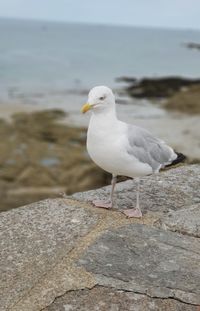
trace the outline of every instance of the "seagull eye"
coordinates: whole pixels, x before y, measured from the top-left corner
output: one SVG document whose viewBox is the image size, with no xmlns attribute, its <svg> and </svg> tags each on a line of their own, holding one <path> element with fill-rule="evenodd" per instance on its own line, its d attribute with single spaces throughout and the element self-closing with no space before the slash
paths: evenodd
<svg viewBox="0 0 200 311">
<path fill-rule="evenodd" d="M 105 99 L 105 96 L 103 96 L 98 99 L 103 100 Z"/>
</svg>

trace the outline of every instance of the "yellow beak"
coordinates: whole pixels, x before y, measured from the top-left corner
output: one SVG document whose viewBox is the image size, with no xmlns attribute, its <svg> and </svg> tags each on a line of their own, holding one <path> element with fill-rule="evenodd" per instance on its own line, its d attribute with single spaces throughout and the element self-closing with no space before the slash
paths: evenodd
<svg viewBox="0 0 200 311">
<path fill-rule="evenodd" d="M 81 112 L 84 113 L 85 113 L 93 107 L 88 103 L 86 103 L 86 105 L 85 103 L 81 109 Z"/>
<path fill-rule="evenodd" d="M 88 103 L 87 103 L 83 105 L 81 109 L 81 112 L 84 113 L 85 113 L 93 107 Z"/>
</svg>

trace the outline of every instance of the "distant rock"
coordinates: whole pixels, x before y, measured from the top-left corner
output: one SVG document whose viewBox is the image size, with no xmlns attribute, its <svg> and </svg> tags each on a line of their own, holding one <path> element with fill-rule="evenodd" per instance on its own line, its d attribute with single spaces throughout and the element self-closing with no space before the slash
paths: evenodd
<svg viewBox="0 0 200 311">
<path fill-rule="evenodd" d="M 171 110 L 189 114 L 200 114 L 200 85 L 194 85 L 192 86 L 191 86 L 187 89 L 179 91 L 167 100 L 164 105 L 165 108 Z"/>
<path fill-rule="evenodd" d="M 196 85 L 200 86 L 200 79 L 195 79 L 178 77 L 174 76 L 169 76 L 167 77 L 157 77 L 137 79 L 136 78 L 126 77 L 117 78 L 117 81 L 123 82 L 127 82 L 129 85 L 126 89 L 126 90 L 130 96 L 137 98 L 164 98 L 172 96 L 172 95 L 183 88 L 191 86 Z"/>
<path fill-rule="evenodd" d="M 200 50 L 200 43 L 190 42 L 188 43 L 186 43 L 185 46 L 190 49 L 195 49 Z"/>
</svg>

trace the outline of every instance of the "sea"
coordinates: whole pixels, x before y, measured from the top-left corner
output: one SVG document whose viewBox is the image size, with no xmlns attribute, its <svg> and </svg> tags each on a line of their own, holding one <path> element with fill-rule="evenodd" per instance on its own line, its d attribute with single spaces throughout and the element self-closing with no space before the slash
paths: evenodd
<svg viewBox="0 0 200 311">
<path fill-rule="evenodd" d="M 173 30 L 149 28 L 142 28 L 119 26 L 110 26 L 79 24 L 61 23 L 56 22 L 4 19 L 0 19 L 0 103 L 4 101 L 11 102 L 19 101 L 36 105 L 42 103 L 50 106 L 63 103 L 74 99 L 76 94 L 80 94 L 84 97 L 88 90 L 96 85 L 107 85 L 113 88 L 117 88 L 121 86 L 115 79 L 119 77 L 126 76 L 139 78 L 144 77 L 156 77 L 172 75 L 190 77 L 200 77 L 200 51 L 185 47 L 188 42 L 200 42 L 200 31 L 190 30 Z M 76 98 L 75 102 L 80 100 Z"/>
<path fill-rule="evenodd" d="M 106 85 L 114 89 L 117 101 L 117 114 L 120 120 L 144 127 L 149 130 L 155 135 L 163 139 L 173 147 L 194 159 L 199 158 L 199 117 L 166 111 L 162 104 L 146 99 L 139 100 L 131 98 L 122 90 L 126 84 L 116 82 L 118 77 L 125 76 L 139 78 L 145 77 L 180 76 L 195 78 L 200 77 L 200 50 L 187 48 L 186 44 L 190 42 L 200 43 L 200 31 L 190 30 L 170 30 L 162 29 L 93 25 L 7 19 L 0 19 L 0 118 L 9 118 L 15 112 L 49 109 L 61 109 L 67 112 L 66 117 L 62 122 L 79 127 L 87 127 L 90 117 L 89 113 L 84 115 L 80 113 L 81 106 L 87 99 L 88 90 L 96 85 Z"/>
</svg>

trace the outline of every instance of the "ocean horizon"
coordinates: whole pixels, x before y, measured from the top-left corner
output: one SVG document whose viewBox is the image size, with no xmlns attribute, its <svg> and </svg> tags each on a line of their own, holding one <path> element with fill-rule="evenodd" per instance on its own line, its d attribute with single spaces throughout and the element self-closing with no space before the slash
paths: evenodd
<svg viewBox="0 0 200 311">
<path fill-rule="evenodd" d="M 191 42 L 200 42 L 200 32 L 191 30 L 173 30 L 119 26 L 107 26 L 37 21 L 33 21 L 10 19 L 0 19 L 0 96 L 12 94 L 15 90 L 21 92 L 31 92 L 73 89 L 87 89 L 98 84 L 106 84 L 112 87 L 116 86 L 116 78 L 122 76 L 132 76 L 138 78 L 146 76 L 167 76 L 171 75 L 193 77 L 200 77 L 200 70 L 197 65 L 200 59 L 200 51 L 190 50 L 184 44 Z"/>
</svg>

